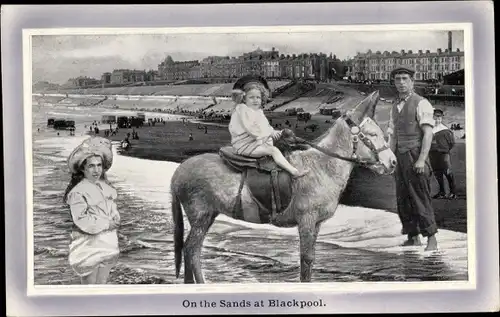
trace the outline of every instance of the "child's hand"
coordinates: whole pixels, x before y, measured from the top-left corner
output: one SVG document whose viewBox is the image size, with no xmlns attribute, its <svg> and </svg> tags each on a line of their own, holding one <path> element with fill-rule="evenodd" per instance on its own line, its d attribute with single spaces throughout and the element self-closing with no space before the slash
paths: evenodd
<svg viewBox="0 0 500 317">
<path fill-rule="evenodd" d="M 277 140 L 281 138 L 282 133 L 281 129 L 280 131 L 274 131 L 273 134 L 273 139 Z"/>
</svg>

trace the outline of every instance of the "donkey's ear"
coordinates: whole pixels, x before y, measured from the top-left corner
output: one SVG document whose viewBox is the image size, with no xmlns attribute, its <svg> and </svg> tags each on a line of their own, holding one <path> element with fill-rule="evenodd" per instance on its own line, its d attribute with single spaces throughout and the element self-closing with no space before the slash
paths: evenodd
<svg viewBox="0 0 500 317">
<path fill-rule="evenodd" d="M 367 116 L 373 119 L 374 118 L 376 106 L 380 97 L 379 92 L 378 90 L 373 92 L 364 99 L 358 104 L 354 110 L 352 115 L 353 119 L 354 120 L 358 123 L 359 123 Z"/>
</svg>

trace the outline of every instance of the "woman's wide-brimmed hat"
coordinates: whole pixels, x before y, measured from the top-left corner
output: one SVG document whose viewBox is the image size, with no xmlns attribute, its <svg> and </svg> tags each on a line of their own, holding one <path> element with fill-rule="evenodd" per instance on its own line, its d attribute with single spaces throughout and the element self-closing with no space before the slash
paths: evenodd
<svg viewBox="0 0 500 317">
<path fill-rule="evenodd" d="M 71 153 L 68 158 L 68 167 L 72 173 L 77 173 L 83 161 L 92 156 L 99 156 L 102 158 L 103 166 L 103 170 L 106 171 L 111 167 L 113 160 L 113 155 L 111 143 L 108 139 L 103 138 L 99 137 L 92 137 L 85 140 L 77 147 Z"/>
</svg>

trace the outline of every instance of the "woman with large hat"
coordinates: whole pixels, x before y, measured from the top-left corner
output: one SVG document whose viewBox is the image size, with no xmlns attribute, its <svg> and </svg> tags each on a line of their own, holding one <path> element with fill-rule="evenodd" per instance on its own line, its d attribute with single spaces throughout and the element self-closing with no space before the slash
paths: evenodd
<svg viewBox="0 0 500 317">
<path fill-rule="evenodd" d="M 119 252 L 117 228 L 119 227 L 120 217 L 115 201 L 117 197 L 117 192 L 108 182 L 105 174 L 111 167 L 113 160 L 113 154 L 110 141 L 100 137 L 92 137 L 84 141 L 72 151 L 67 161 L 72 177 L 65 192 L 64 201 L 69 206 L 73 223 L 69 255 L 69 262 L 74 271 L 81 277 L 82 284 L 105 284 L 109 276 L 109 272 L 118 259 Z"/>
</svg>

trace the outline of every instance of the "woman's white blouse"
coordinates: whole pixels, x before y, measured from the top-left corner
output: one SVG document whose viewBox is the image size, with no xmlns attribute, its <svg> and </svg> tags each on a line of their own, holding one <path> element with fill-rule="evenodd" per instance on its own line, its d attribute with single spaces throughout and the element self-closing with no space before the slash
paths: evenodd
<svg viewBox="0 0 500 317">
<path fill-rule="evenodd" d="M 109 229 L 113 218 L 119 217 L 115 200 L 117 196 L 116 190 L 104 182 L 100 181 L 93 183 L 84 179 L 72 189 L 68 195 L 67 202 L 69 204 L 73 221 L 77 227 L 87 234 L 96 234 Z"/>
</svg>

